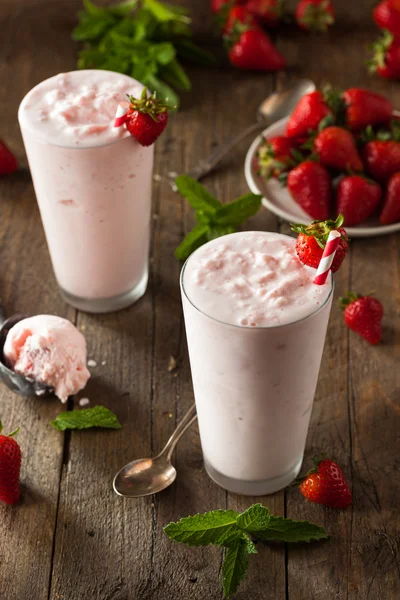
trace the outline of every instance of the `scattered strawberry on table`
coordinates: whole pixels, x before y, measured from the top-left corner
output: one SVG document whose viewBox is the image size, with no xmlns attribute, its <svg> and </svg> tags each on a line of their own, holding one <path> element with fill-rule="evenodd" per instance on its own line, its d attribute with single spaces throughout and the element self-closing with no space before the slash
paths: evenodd
<svg viewBox="0 0 400 600">
<path fill-rule="evenodd" d="M 372 57 L 368 62 L 369 72 L 372 73 L 376 73 L 382 77 L 388 79 L 400 79 L 400 40 L 396 38 L 393 34 L 386 30 L 384 30 L 380 38 L 370 46 L 373 52 Z"/>
<path fill-rule="evenodd" d="M 255 168 L 259 176 L 266 179 L 277 178 L 285 185 L 293 198 L 310 217 L 317 220 L 335 219 L 339 214 L 343 214 L 347 226 L 354 227 L 373 217 L 383 225 L 400 222 L 400 120 L 393 115 L 393 107 L 390 101 L 382 95 L 360 88 L 350 88 L 342 92 L 329 87 L 321 91 L 315 91 L 303 96 L 288 118 L 284 135 L 263 139 L 258 149 Z"/>
<path fill-rule="evenodd" d="M 0 139 L 0 176 L 10 174 L 16 171 L 18 167 L 17 161 L 14 155 L 4 142 Z"/>
<path fill-rule="evenodd" d="M 342 235 L 331 268 L 333 273 L 337 272 L 341 265 L 347 253 L 349 238 L 343 226 L 343 215 L 339 215 L 336 221 L 327 220 L 325 221 L 313 221 L 310 225 L 296 224 L 291 224 L 291 230 L 298 234 L 295 247 L 297 255 L 302 263 L 313 268 L 317 269 L 323 254 L 330 232 L 336 230 Z"/>
<path fill-rule="evenodd" d="M 233 66 L 245 69 L 263 71 L 278 71 L 284 69 L 286 65 L 286 60 L 274 45 L 268 35 L 258 26 L 253 15 L 247 11 L 246 7 L 234 7 L 229 13 L 227 22 L 225 29 L 224 41 L 228 50 L 228 56 L 230 61 Z"/>
<path fill-rule="evenodd" d="M 381 322 L 383 317 L 384 311 L 382 304 L 378 299 L 370 295 L 363 296 L 348 291 L 347 296 L 340 298 L 340 304 L 344 312 L 344 319 L 348 328 L 354 331 L 371 344 L 378 344 L 382 338 L 382 327 Z"/>
<path fill-rule="evenodd" d="M 331 0 L 299 0 L 295 14 L 296 21 L 300 28 L 309 31 L 326 32 L 329 26 L 333 25 L 335 22 L 335 12 Z"/>
<path fill-rule="evenodd" d="M 286 68 L 286 60 L 275 46 L 265 30 L 273 30 L 291 20 L 297 23 L 300 28 L 307 31 L 325 32 L 335 21 L 335 15 L 332 0 L 299 0 L 294 15 L 287 20 L 288 15 L 285 9 L 285 0 L 210 0 L 211 9 L 215 16 L 215 20 L 224 39 L 230 61 L 233 66 L 243 69 L 274 72 Z"/>
<path fill-rule="evenodd" d="M 17 442 L 12 436 L 18 433 L 18 429 L 7 435 L 1 433 L 3 427 L 0 421 L 0 501 L 12 505 L 18 503 L 20 496 L 19 478 L 20 474 L 21 458 L 21 451 Z"/>
<path fill-rule="evenodd" d="M 343 473 L 341 469 L 337 463 L 329 459 L 314 459 L 315 467 L 309 472 L 300 486 L 300 490 L 304 497 L 311 502 L 324 505 L 332 508 L 343 509 L 349 507 L 352 502 L 352 495 Z"/>
<path fill-rule="evenodd" d="M 128 130 L 133 137 L 143 146 L 149 146 L 154 143 L 164 130 L 168 121 L 168 111 L 173 108 L 166 103 L 157 99 L 155 93 L 149 96 L 145 87 L 142 92 L 141 98 L 129 97 L 130 104 L 125 123 Z"/>
<path fill-rule="evenodd" d="M 384 78 L 391 79 L 400 79 L 400 0 L 384 0 L 377 5 L 373 11 L 373 18 L 376 24 L 381 30 L 382 35 L 377 41 L 371 44 L 372 58 L 367 62 L 370 73 L 376 73 Z"/>
</svg>

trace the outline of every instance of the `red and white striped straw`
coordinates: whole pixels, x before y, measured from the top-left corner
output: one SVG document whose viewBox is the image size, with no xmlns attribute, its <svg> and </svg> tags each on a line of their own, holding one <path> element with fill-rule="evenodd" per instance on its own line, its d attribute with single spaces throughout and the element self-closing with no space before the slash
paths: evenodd
<svg viewBox="0 0 400 600">
<path fill-rule="evenodd" d="M 126 121 L 126 117 L 129 107 L 129 102 L 125 101 L 119 103 L 117 109 L 114 122 L 114 127 L 121 127 Z"/>
<path fill-rule="evenodd" d="M 316 277 L 315 275 L 314 283 L 318 285 L 323 285 L 326 281 L 334 259 L 335 254 L 339 245 L 341 234 L 336 230 L 332 230 L 329 234 L 327 242 L 322 256 L 318 267 Z"/>
</svg>

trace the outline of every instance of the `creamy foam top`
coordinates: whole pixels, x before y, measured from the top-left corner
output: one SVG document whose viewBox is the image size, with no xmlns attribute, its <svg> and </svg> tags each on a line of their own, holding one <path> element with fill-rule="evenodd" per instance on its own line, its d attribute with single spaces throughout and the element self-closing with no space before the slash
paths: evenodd
<svg viewBox="0 0 400 600">
<path fill-rule="evenodd" d="M 25 96 L 19 108 L 19 121 L 45 142 L 62 146 L 79 147 L 90 147 L 110 143 L 120 138 L 130 135 L 124 126 L 117 128 L 112 127 L 119 101 L 127 100 L 126 94 L 139 96 L 143 88 L 142 84 L 124 74 L 101 70 L 83 70 L 59 74 L 40 83 Z"/>
<path fill-rule="evenodd" d="M 330 275 L 326 284 L 320 286 L 312 283 L 317 271 L 302 264 L 296 255 L 294 238 L 270 232 L 244 232 L 227 235 L 212 241 L 198 249 L 189 259 L 184 269 L 183 286 L 187 296 L 194 306 L 211 317 L 229 324 L 251 327 L 277 326 L 299 320 L 312 313 L 325 303 L 331 291 L 332 280 Z"/>
</svg>

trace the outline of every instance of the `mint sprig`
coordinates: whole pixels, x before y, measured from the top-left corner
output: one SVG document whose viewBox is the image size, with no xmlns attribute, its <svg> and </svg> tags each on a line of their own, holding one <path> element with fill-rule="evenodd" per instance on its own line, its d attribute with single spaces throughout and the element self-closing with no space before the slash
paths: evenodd
<svg viewBox="0 0 400 600">
<path fill-rule="evenodd" d="M 68 429 L 86 429 L 94 427 L 97 427 L 113 429 L 120 429 L 121 426 L 116 415 L 110 410 L 103 406 L 99 405 L 88 409 L 83 409 L 71 411 L 66 411 L 59 414 L 56 419 L 50 422 L 53 427 L 60 431 L 64 431 Z"/>
<path fill-rule="evenodd" d="M 84 46 L 79 53 L 78 68 L 83 69 L 92 68 L 111 70 L 126 74 L 140 81 L 152 91 L 157 93 L 158 98 L 174 106 L 179 106 L 179 98 L 175 90 L 191 90 L 191 83 L 179 60 L 183 58 L 190 61 L 208 66 L 215 63 L 213 56 L 195 45 L 192 40 L 191 20 L 186 9 L 166 4 L 158 0 L 128 0 L 105 7 L 99 7 L 90 0 L 83 0 L 84 9 L 78 13 L 79 22 L 72 32 L 72 38 L 79 42 L 84 42 Z"/>
<path fill-rule="evenodd" d="M 254 504 L 245 511 L 241 513 L 231 510 L 217 510 L 183 518 L 179 521 L 170 523 L 164 527 L 164 531 L 170 539 L 192 546 L 216 545 L 225 549 L 225 553 L 222 568 L 222 585 L 226 599 L 236 592 L 240 583 L 245 577 L 249 563 L 248 555 L 258 553 L 251 538 L 265 542 L 273 541 L 290 542 L 309 542 L 330 538 L 324 528 L 306 521 L 297 521 L 278 516 L 271 515 L 269 509 L 261 504 Z"/>
<path fill-rule="evenodd" d="M 208 241 L 227 234 L 235 232 L 242 223 L 257 212 L 261 205 L 261 195 L 250 193 L 244 195 L 230 203 L 224 205 L 217 199 L 197 181 L 186 175 L 181 175 L 175 181 L 178 191 L 184 196 L 195 211 L 197 224 L 185 238 L 175 251 L 175 256 L 180 260 L 186 260 L 193 251 Z"/>
</svg>

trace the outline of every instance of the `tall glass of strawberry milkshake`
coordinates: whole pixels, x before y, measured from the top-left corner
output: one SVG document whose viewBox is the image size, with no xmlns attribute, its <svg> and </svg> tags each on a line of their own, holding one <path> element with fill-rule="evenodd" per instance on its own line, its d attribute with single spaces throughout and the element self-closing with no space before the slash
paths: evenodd
<svg viewBox="0 0 400 600">
<path fill-rule="evenodd" d="M 148 257 L 150 225 L 153 157 L 154 146 L 144 147 L 124 127 L 114 128 L 114 118 L 119 102 L 127 99 L 126 94 L 139 97 L 144 87 L 132 78 L 118 73 L 99 70 L 84 70 L 59 74 L 40 83 L 25 96 L 19 108 L 19 120 L 50 253 L 56 277 L 65 300 L 79 309 L 90 312 L 107 312 L 124 308 L 139 299 L 145 293 L 148 276 Z"/>
<path fill-rule="evenodd" d="M 271 232 L 244 232 L 224 236 L 208 243 L 193 253 L 184 265 L 181 275 L 181 288 L 191 368 L 205 467 L 211 478 L 225 489 L 239 494 L 260 495 L 272 493 L 288 485 L 298 474 L 301 466 L 332 300 L 333 280 L 331 273 L 324 285 L 315 285 L 313 281 L 316 271 L 300 262 L 295 251 L 295 239 Z"/>
</svg>

